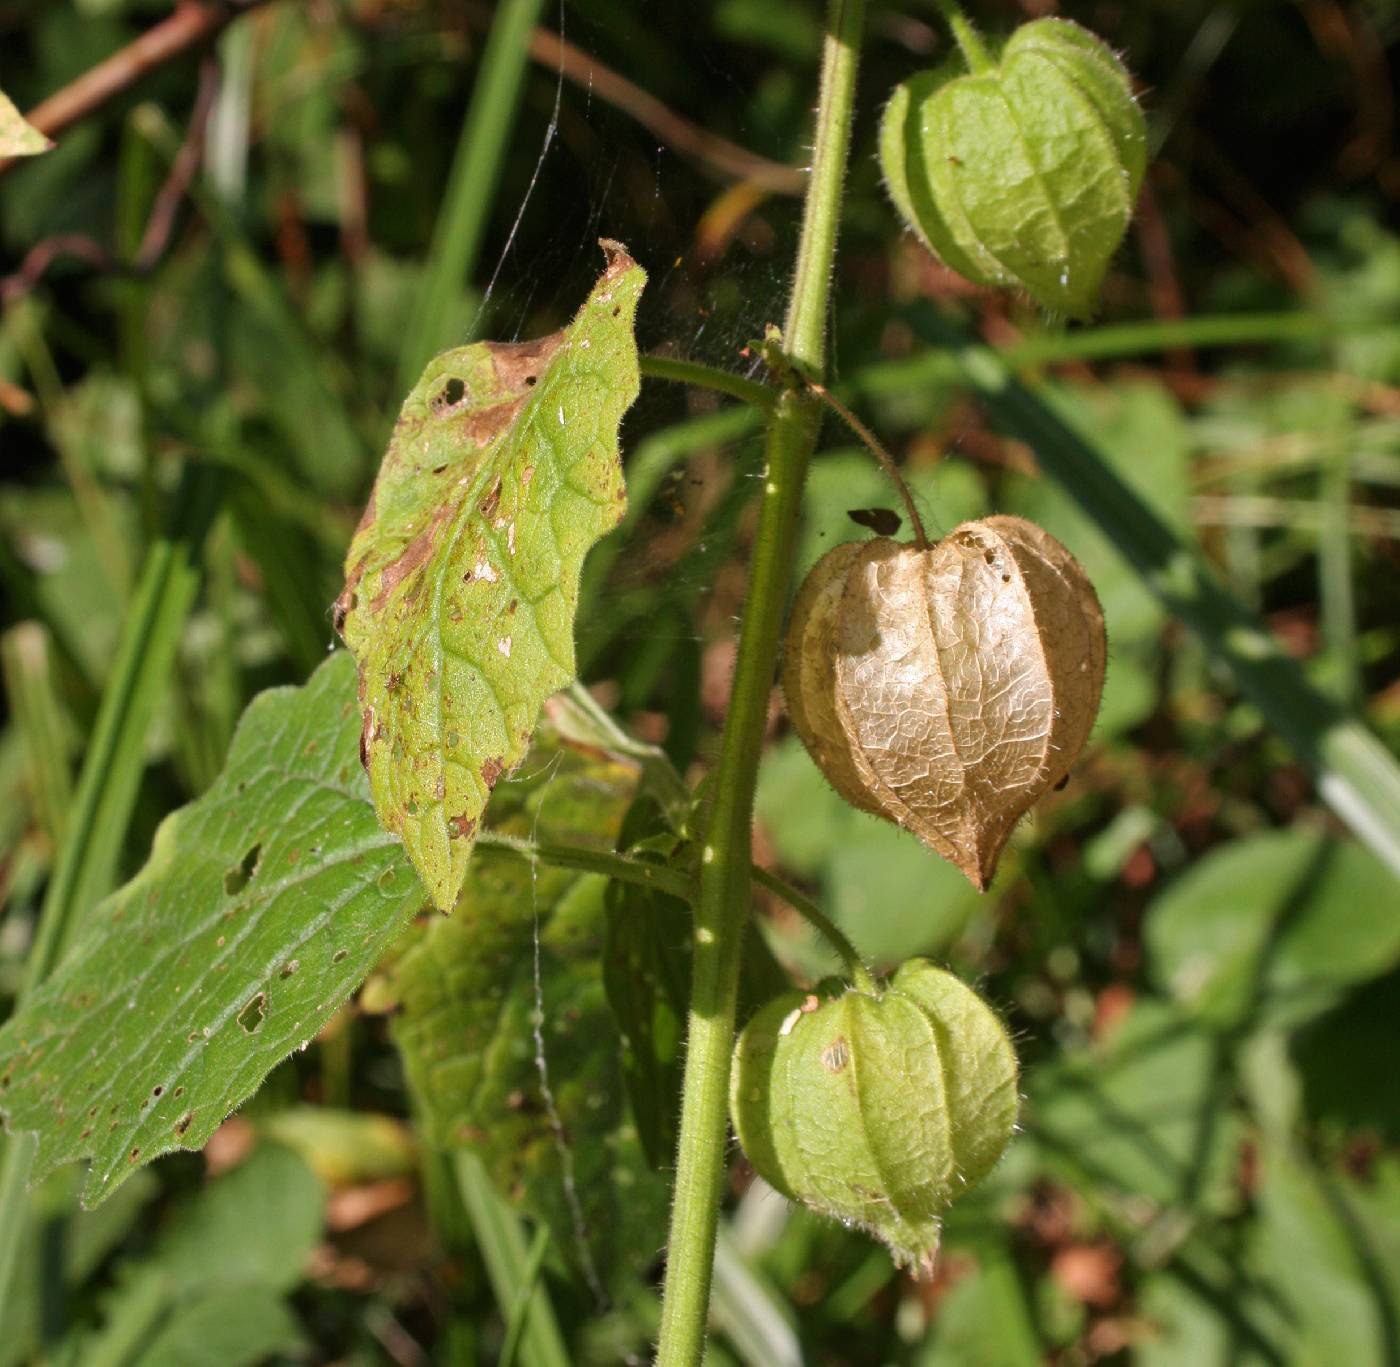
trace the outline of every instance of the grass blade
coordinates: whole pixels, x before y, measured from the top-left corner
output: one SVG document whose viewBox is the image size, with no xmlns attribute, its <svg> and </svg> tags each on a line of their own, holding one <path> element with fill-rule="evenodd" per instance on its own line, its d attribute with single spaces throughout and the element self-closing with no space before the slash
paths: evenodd
<svg viewBox="0 0 1400 1367">
<path fill-rule="evenodd" d="M 529 57 L 529 38 L 542 6 L 542 0 L 501 0 L 482 57 L 411 319 L 399 360 L 398 391 L 406 394 L 435 352 L 465 340 L 458 311 L 464 288 L 472 278 L 495 193 Z"/>
<path fill-rule="evenodd" d="M 522 1339 L 531 1300 L 549 1244 L 549 1229 L 542 1223 L 537 1229 L 529 1250 L 518 1290 L 509 1315 L 506 1334 L 497 1367 L 514 1367 Z"/>
<path fill-rule="evenodd" d="M 1393 324 L 1378 318 L 1336 319 L 1320 313 L 1289 311 L 1284 312 L 1209 315 L 1178 319 L 1153 319 L 1121 324 L 1102 325 L 1024 338 L 993 354 L 1012 369 L 1077 361 L 1099 361 L 1166 352 L 1174 349 L 1271 345 L 1287 342 L 1325 341 L 1346 334 L 1384 330 Z M 864 366 L 836 389 L 840 395 L 855 394 L 868 398 L 901 393 L 929 384 L 946 383 L 959 372 L 959 359 L 941 347 Z M 930 320 L 924 310 L 914 309 L 910 320 L 932 337 L 929 328 L 947 333 L 947 324 Z"/>
<path fill-rule="evenodd" d="M 69 818 L 69 834 L 56 859 L 26 968 L 25 993 L 44 979 L 61 958 L 83 916 L 112 885 L 143 767 L 143 748 L 150 724 L 166 690 L 181 630 L 198 591 L 202 545 L 221 501 L 224 478 L 217 466 L 192 466 L 172 508 L 168 531 L 150 548 L 90 737 Z M 27 1183 L 34 1147 L 31 1137 L 5 1140 L 0 1168 L 0 1343 L 7 1340 L 6 1318 L 12 1303 L 8 1291 L 21 1236 L 27 1225 Z"/>
<path fill-rule="evenodd" d="M 924 314 L 921 331 L 955 358 L 965 381 L 981 397 L 998 427 L 1031 445 L 1041 465 L 1096 522 L 1167 608 L 1196 632 L 1212 655 L 1229 666 L 1239 687 L 1315 776 L 1320 796 L 1400 878 L 1400 765 L 1362 723 L 1312 686 L 1296 662 L 1284 654 L 1263 624 L 1222 587 L 1196 546 L 1181 539 L 1118 478 L 1090 443 L 1064 423 L 1043 400 L 1012 374 L 1005 360 L 991 349 L 973 344 L 942 321 Z"/>
<path fill-rule="evenodd" d="M 713 1300 L 711 1314 L 714 1324 L 727 1335 L 742 1359 L 753 1367 L 802 1367 L 803 1359 L 800 1343 L 778 1296 L 761 1276 L 751 1267 L 728 1230 L 721 1226 L 715 1252 Z"/>
<path fill-rule="evenodd" d="M 68 734 L 51 668 L 49 633 L 41 623 L 25 620 L 0 637 L 0 665 L 10 709 L 21 738 L 27 758 L 35 817 L 53 847 L 58 847 L 65 831 L 73 792 L 68 760 Z"/>
<path fill-rule="evenodd" d="M 530 1255 L 522 1227 L 515 1214 L 493 1186 L 479 1158 L 468 1150 L 458 1150 L 452 1154 L 452 1163 L 462 1201 L 466 1209 L 499 1307 L 508 1319 L 528 1276 Z M 530 1297 L 518 1355 L 525 1367 L 568 1367 L 568 1356 L 545 1289 L 537 1283 Z"/>
</svg>

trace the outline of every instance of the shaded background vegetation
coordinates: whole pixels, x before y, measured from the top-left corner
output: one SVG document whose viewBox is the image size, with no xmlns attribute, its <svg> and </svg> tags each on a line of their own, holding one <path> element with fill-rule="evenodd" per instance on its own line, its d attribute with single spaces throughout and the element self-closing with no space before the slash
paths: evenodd
<svg viewBox="0 0 1400 1367">
<path fill-rule="evenodd" d="M 990 1182 L 952 1212 L 939 1276 L 918 1286 L 861 1237 L 788 1208 L 736 1171 L 728 1238 L 741 1295 L 722 1295 L 716 1360 L 910 1363 L 1395 1361 L 1400 1355 L 1399 899 L 1395 877 L 1321 805 L 1313 778 L 1071 501 L 950 377 L 900 383 L 898 364 L 927 354 L 930 315 L 950 316 L 1033 364 L 1058 410 L 1172 526 L 1190 533 L 1316 684 L 1400 744 L 1400 165 L 1393 120 L 1400 9 L 1392 0 L 978 5 L 987 29 L 1057 9 L 1122 49 L 1141 81 L 1156 155 L 1135 227 L 1109 275 L 1099 324 L 1142 323 L 1131 335 L 1059 330 L 1013 298 L 971 290 L 900 233 L 872 157 L 877 114 L 890 87 L 946 47 L 932 4 L 873 3 L 835 297 L 834 370 L 902 462 L 934 528 L 994 509 L 1034 516 L 1080 555 L 1104 598 L 1112 649 L 1105 707 L 1087 759 L 1020 834 L 985 898 L 911 840 L 848 808 L 822 783 L 776 709 L 757 813 L 760 858 L 808 888 L 878 964 L 929 953 L 980 984 L 1014 1024 L 1026 1073 L 1025 1133 Z M 643 349 L 746 370 L 745 343 L 780 316 L 796 232 L 799 177 L 814 96 L 821 7 L 806 0 L 545 4 L 496 184 L 468 187 L 484 211 L 476 250 L 442 209 L 492 7 L 430 0 L 285 0 L 253 7 L 208 48 L 180 53 L 70 128 L 53 153 L 0 178 L 0 541 L 6 710 L 0 741 L 0 999 L 14 998 L 121 627 L 140 606 L 151 546 L 189 551 L 199 589 L 168 674 L 148 682 L 150 724 L 114 763 L 135 796 L 91 877 L 94 898 L 141 864 L 158 819 L 211 783 L 243 706 L 261 687 L 304 678 L 333 642 L 328 605 L 417 345 L 534 336 L 566 321 L 599 268 L 598 236 L 620 238 L 652 275 L 638 327 Z M 205 1155 L 167 1159 L 93 1214 L 73 1213 L 74 1177 L 38 1191 L 19 1288 L 24 1331 L 0 1345 L 0 1361 L 205 1361 L 494 1361 L 511 1308 L 497 1306 L 464 1212 L 416 1155 L 398 1061 L 372 1000 L 348 1009 L 227 1125 Z M 648 382 L 624 429 L 634 510 L 589 568 L 578 637 L 585 678 L 626 722 L 699 777 L 722 715 L 759 459 L 751 415 L 703 393 Z M 155 0 L 0 0 L 0 86 L 26 109 L 170 14 Z M 860 533 L 847 511 L 894 502 L 874 463 L 832 424 L 810 478 L 801 559 Z M 642 1355 L 656 1315 L 649 1288 L 603 1319 L 547 1265 L 578 1361 Z M 785 911 L 763 904 L 764 930 L 781 959 L 812 976 L 831 967 Z M 1284 314 L 1244 343 L 1193 346 L 1171 319 Z M 423 327 L 421 298 L 461 250 L 468 278 L 448 269 L 438 335 Z"/>
</svg>

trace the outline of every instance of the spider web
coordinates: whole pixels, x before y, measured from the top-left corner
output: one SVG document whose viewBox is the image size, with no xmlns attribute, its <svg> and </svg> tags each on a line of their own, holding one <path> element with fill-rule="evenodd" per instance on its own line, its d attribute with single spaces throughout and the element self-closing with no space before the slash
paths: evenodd
<svg viewBox="0 0 1400 1367">
<path fill-rule="evenodd" d="M 518 124 L 516 161 L 506 171 L 508 212 L 495 216 L 505 226 L 484 253 L 486 286 L 471 332 L 519 341 L 566 322 L 598 271 L 600 236 L 621 240 L 650 274 L 637 324 L 639 348 L 730 369 L 753 372 L 758 363 L 740 352 L 782 313 L 799 214 L 796 201 L 771 198 L 759 207 L 764 217 L 748 238 L 738 232 L 718 258 L 698 261 L 692 213 L 714 203 L 727 191 L 623 114 L 567 80 L 562 64 L 553 74 L 538 68 L 530 73 Z M 685 567 L 704 554 L 709 522 L 735 480 L 757 479 L 755 438 L 700 448 L 678 465 L 654 502 L 662 512 L 642 519 L 610 575 L 610 587 L 625 592 L 666 574 L 672 596 L 701 603 L 710 593 L 710 573 Z M 534 1062 L 557 1147 L 577 1252 L 595 1304 L 606 1303 L 589 1251 L 587 1231 L 574 1185 L 575 1159 L 555 1102 L 544 1030 L 548 1010 L 541 967 L 541 915 L 532 877 Z M 714 396 L 646 380 L 624 427 L 624 461 L 651 436 L 722 406 Z M 613 634 L 620 651 L 703 640 L 694 620 L 670 615 L 668 627 L 643 619 Z M 537 193 L 545 178 L 565 179 L 575 186 L 570 212 L 559 213 L 559 192 Z M 591 636 L 611 628 L 584 612 L 578 623 L 580 657 L 588 656 Z M 665 523 L 693 523 L 679 557 Z M 568 37 L 569 12 L 561 0 L 556 20 L 560 37 Z M 730 84 L 734 77 L 726 69 L 711 74 Z M 708 510 L 693 520 L 684 504 Z M 589 35 L 573 35 L 587 51 Z"/>
<path fill-rule="evenodd" d="M 487 282 L 472 333 L 520 341 L 567 322 L 598 271 L 600 236 L 621 240 L 650 275 L 636 327 L 640 349 L 746 373 L 757 371 L 757 361 L 741 353 L 767 322 L 781 321 L 799 218 L 798 200 L 772 195 L 762 200 L 714 257 L 697 248 L 696 225 L 734 186 L 673 150 L 625 113 L 566 78 L 562 62 L 554 71 L 537 65 L 529 71 L 497 210 L 479 273 Z M 708 525 L 732 480 L 756 478 L 757 443 L 750 441 L 701 448 L 672 471 L 615 564 L 609 587 L 626 593 L 666 575 L 673 601 L 695 604 L 702 618 L 711 577 L 689 563 L 703 558 Z M 731 402 L 666 383 L 647 380 L 624 425 L 624 461 L 652 434 Z M 700 643 L 703 635 L 678 612 L 618 627 L 584 611 L 578 624 L 581 659 L 589 659 L 604 633 L 617 649 L 685 640 Z M 561 0 L 551 17 L 560 36 L 589 53 L 604 36 Z M 696 52 L 708 82 L 738 98 L 742 93 L 731 63 L 719 63 L 704 49 Z"/>
</svg>

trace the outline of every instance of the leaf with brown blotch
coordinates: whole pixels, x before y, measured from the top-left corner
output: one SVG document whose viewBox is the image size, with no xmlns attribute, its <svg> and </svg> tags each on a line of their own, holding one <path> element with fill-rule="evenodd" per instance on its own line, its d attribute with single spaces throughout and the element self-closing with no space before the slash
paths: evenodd
<svg viewBox="0 0 1400 1367">
<path fill-rule="evenodd" d="M 828 780 L 853 804 L 907 828 L 962 870 L 978 889 L 987 887 L 1011 830 L 1037 799 L 1066 775 L 1088 738 L 1099 704 L 1107 658 L 1103 618 L 1091 584 L 1069 552 L 1048 533 L 1019 517 L 997 516 L 961 525 L 930 550 L 881 539 L 836 547 L 815 566 L 798 596 L 787 638 L 783 681 L 794 726 Z"/>
<path fill-rule="evenodd" d="M 363 758 L 381 824 L 401 839 L 438 908 L 450 911 L 461 889 L 477 826 L 494 784 L 523 758 L 544 700 L 575 677 L 573 629 L 581 564 L 589 548 L 618 522 L 626 506 L 617 428 L 638 391 L 639 373 L 632 323 L 646 276 L 619 244 L 604 241 L 608 266 L 570 327 L 525 344 L 476 343 L 435 357 L 406 401 L 346 563 L 347 583 L 336 605 L 336 623 L 359 663 Z"/>
</svg>

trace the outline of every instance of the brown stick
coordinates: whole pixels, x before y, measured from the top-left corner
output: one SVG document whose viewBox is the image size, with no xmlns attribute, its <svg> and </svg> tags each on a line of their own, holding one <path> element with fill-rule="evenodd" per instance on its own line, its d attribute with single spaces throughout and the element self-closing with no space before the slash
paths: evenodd
<svg viewBox="0 0 1400 1367">
<path fill-rule="evenodd" d="M 151 274 L 161 262 L 170 243 L 178 211 L 201 162 L 204 135 L 218 89 L 218 69 L 212 58 L 206 58 L 201 67 L 199 85 L 188 129 L 156 198 L 136 253 L 129 264 L 123 263 L 102 244 L 82 234 L 59 234 L 42 240 L 29 250 L 17 271 L 0 279 L 0 304 L 7 305 L 36 288 L 53 262 L 65 256 L 77 256 L 103 273 L 124 274 L 139 278 Z"/>
<path fill-rule="evenodd" d="M 673 149 L 698 161 L 723 176 L 749 182 L 771 192 L 797 196 L 804 193 L 808 177 L 805 169 L 776 162 L 754 153 L 683 118 L 650 93 L 546 28 L 534 28 L 528 51 L 532 59 L 632 117 Z M 466 11 L 474 23 L 488 24 L 491 11 L 474 4 Z"/>
<path fill-rule="evenodd" d="M 656 97 L 545 28 L 535 28 L 530 41 L 530 57 L 628 114 L 673 148 L 700 161 L 725 176 L 749 182 L 778 194 L 801 195 L 808 179 L 805 170 L 766 159 L 679 116 Z M 234 19 L 268 0 L 179 0 L 173 14 L 26 113 L 27 120 L 41 132 L 53 138 L 133 86 L 148 73 L 213 38 Z M 0 176 L 20 159 L 0 159 Z"/>
<path fill-rule="evenodd" d="M 24 116 L 36 129 L 53 138 L 135 85 L 147 74 L 212 39 L 236 18 L 267 0 L 180 0 L 171 15 L 37 105 Z M 0 175 L 10 168 L 17 159 L 0 159 Z"/>
</svg>

